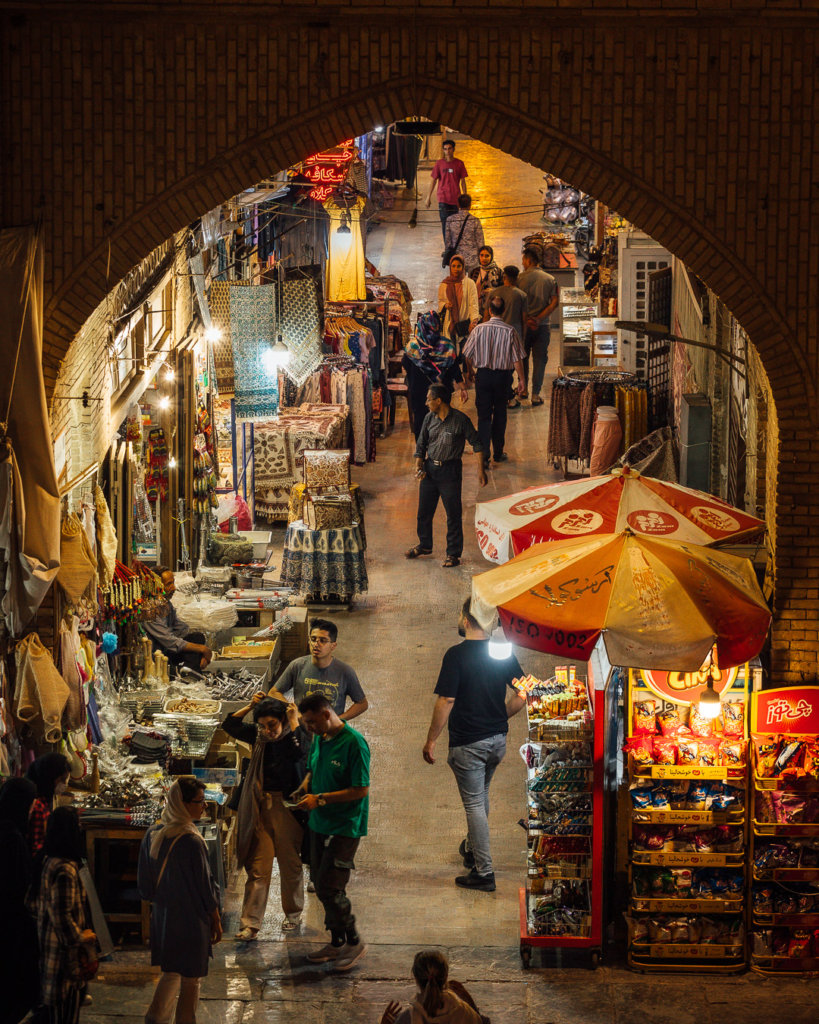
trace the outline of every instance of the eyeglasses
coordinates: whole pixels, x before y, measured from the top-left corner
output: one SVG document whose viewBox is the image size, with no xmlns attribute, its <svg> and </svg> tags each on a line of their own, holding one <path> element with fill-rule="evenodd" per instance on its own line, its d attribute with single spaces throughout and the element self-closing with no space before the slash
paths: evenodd
<svg viewBox="0 0 819 1024">
<path fill-rule="evenodd" d="M 188 803 L 197 804 L 203 804 L 206 802 L 203 796 L 202 798 L 189 801 L 188 802 Z"/>
<path fill-rule="evenodd" d="M 310 637 L 309 639 L 310 643 L 315 644 L 328 644 L 334 642 L 328 637 Z"/>
</svg>

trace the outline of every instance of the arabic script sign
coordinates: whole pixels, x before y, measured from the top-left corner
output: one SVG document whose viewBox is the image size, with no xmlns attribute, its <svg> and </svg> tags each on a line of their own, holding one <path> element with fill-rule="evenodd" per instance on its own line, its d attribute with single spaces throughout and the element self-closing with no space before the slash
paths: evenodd
<svg viewBox="0 0 819 1024">
<path fill-rule="evenodd" d="M 819 689 L 812 687 L 790 687 L 759 691 L 752 694 L 752 728 L 754 732 L 765 733 L 819 734 Z"/>
</svg>

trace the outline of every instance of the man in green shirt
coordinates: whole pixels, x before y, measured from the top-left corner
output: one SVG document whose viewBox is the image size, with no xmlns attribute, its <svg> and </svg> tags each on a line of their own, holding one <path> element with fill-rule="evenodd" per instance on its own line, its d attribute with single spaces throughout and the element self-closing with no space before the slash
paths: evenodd
<svg viewBox="0 0 819 1024">
<path fill-rule="evenodd" d="M 367 948 L 358 933 L 346 889 L 361 837 L 367 834 L 370 751 L 365 738 L 341 719 L 323 694 L 314 692 L 301 701 L 299 708 L 305 728 L 315 736 L 308 759 L 308 772 L 297 793 L 301 798 L 297 807 L 310 812 L 311 848 L 311 872 L 317 895 L 325 909 L 325 926 L 331 934 L 331 942 L 307 957 L 313 963 L 332 962 L 336 971 L 349 971 L 364 955 Z"/>
</svg>

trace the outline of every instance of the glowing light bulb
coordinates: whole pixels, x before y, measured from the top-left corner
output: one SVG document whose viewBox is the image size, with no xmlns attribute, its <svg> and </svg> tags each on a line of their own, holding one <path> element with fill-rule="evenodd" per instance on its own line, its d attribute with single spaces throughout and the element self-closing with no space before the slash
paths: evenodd
<svg viewBox="0 0 819 1024">
<path fill-rule="evenodd" d="M 721 706 L 720 697 L 713 688 L 713 680 L 709 679 L 708 686 L 700 693 L 698 706 L 698 710 L 701 717 L 708 720 L 714 719 L 720 714 Z"/>
<path fill-rule="evenodd" d="M 166 366 L 164 372 L 164 377 L 165 381 L 170 382 L 175 379 L 175 371 L 171 366 Z"/>
<path fill-rule="evenodd" d="M 163 395 L 159 398 L 158 405 L 160 409 L 165 410 L 170 407 L 170 399 L 167 395 Z"/>
<path fill-rule="evenodd" d="M 176 468 L 177 464 L 177 461 L 175 457 L 171 456 L 168 463 L 169 468 L 172 469 Z"/>
<path fill-rule="evenodd" d="M 206 329 L 204 333 L 205 340 L 210 343 L 214 343 L 220 340 L 222 336 L 222 332 L 220 328 L 214 325 L 212 325 Z"/>
<path fill-rule="evenodd" d="M 513 650 L 512 644 L 506 639 L 501 628 L 499 626 L 491 635 L 489 640 L 488 649 L 490 657 L 496 660 L 505 660 L 512 656 Z"/>
</svg>

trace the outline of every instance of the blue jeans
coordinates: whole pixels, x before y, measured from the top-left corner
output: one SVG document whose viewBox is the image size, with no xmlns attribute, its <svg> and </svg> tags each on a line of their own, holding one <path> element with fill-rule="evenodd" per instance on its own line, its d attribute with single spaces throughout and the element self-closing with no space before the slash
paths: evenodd
<svg viewBox="0 0 819 1024">
<path fill-rule="evenodd" d="M 458 204 L 451 204 L 439 202 L 438 204 L 439 214 L 441 222 L 444 243 L 446 246 L 446 222 L 449 217 L 459 212 Z"/>
<path fill-rule="evenodd" d="M 531 394 L 535 396 L 539 395 L 542 387 L 548 358 L 548 350 L 550 338 L 550 324 L 547 317 L 533 330 L 527 327 L 525 331 L 524 344 L 525 357 L 523 361 L 524 371 L 524 384 L 528 391 L 529 358 L 531 353 L 533 362 Z"/>
<path fill-rule="evenodd" d="M 454 774 L 466 815 L 470 847 L 475 859 L 475 870 L 482 875 L 493 873 L 493 866 L 490 852 L 488 819 L 489 811 L 489 785 L 496 769 L 505 755 L 506 747 L 506 734 L 497 734 L 473 743 L 449 748 L 448 763 Z"/>
</svg>

